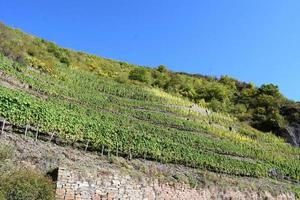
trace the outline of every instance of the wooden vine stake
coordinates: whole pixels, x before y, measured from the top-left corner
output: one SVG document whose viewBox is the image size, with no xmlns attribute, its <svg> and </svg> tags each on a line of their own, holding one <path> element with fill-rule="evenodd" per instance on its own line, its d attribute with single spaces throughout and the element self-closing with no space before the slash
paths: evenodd
<svg viewBox="0 0 300 200">
<path fill-rule="evenodd" d="M 25 134 L 24 132 L 25 138 L 27 136 L 27 132 L 28 132 L 29 125 L 26 125 L 25 128 Z"/>
<path fill-rule="evenodd" d="M 118 156 L 118 141 L 116 147 L 117 145 L 116 153 L 117 158 Z"/>
<path fill-rule="evenodd" d="M 38 137 L 39 129 L 37 126 L 35 137 L 35 141 L 37 141 Z"/>
<path fill-rule="evenodd" d="M 104 145 L 102 144 L 101 154 L 103 157 L 104 153 Z"/>
<path fill-rule="evenodd" d="M 86 144 L 85 151 L 86 152 L 88 148 L 89 143 L 89 139 Z"/>
<path fill-rule="evenodd" d="M 49 142 L 51 142 L 53 138 L 55 133 L 53 132 L 51 135 L 50 140 L 49 138 Z"/>
<path fill-rule="evenodd" d="M 4 134 L 4 130 L 6 121 L 5 118 L 2 122 L 1 134 Z"/>
<path fill-rule="evenodd" d="M 129 150 L 129 160 L 133 159 L 132 158 L 131 147 Z"/>
</svg>

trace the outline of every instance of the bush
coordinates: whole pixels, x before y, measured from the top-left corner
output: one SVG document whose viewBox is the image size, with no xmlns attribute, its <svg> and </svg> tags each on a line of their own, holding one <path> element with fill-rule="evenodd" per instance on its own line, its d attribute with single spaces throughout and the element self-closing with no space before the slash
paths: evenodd
<svg viewBox="0 0 300 200">
<path fill-rule="evenodd" d="M 127 83 L 128 81 L 128 74 L 126 73 L 120 73 L 115 79 L 117 82 L 122 83 Z"/>
<path fill-rule="evenodd" d="M 10 173 L 6 173 L 2 179 L 0 183 L 0 199 L 13 200 L 54 200 L 54 188 L 52 182 L 47 178 L 35 172 L 30 170 L 26 170 L 22 169 L 23 170 L 16 170 Z"/>
<path fill-rule="evenodd" d="M 1 163 L 5 162 L 5 160 L 10 158 L 12 156 L 13 152 L 13 151 L 12 147 L 7 145 L 4 145 L 0 144 L 2 145 L 0 149 L 0 165 L 1 167 Z"/>
<path fill-rule="evenodd" d="M 137 68 L 133 70 L 129 73 L 129 79 L 134 80 L 141 81 L 139 82 L 149 83 L 150 81 L 150 75 L 148 71 L 144 68 Z"/>
<path fill-rule="evenodd" d="M 157 72 L 158 71 L 162 73 L 164 73 L 168 72 L 168 71 L 167 67 L 163 65 L 159 65 L 157 68 Z"/>
<path fill-rule="evenodd" d="M 165 88 L 165 87 L 170 80 L 170 76 L 169 78 L 168 74 L 164 73 L 162 73 L 158 71 L 153 70 L 152 73 L 153 82 L 152 83 L 153 86 L 156 86 L 160 88 Z"/>
<path fill-rule="evenodd" d="M 34 68 L 45 70 L 46 68 L 46 64 L 44 62 L 37 58 L 35 57 L 29 56 L 27 57 L 26 58 L 26 63 L 30 66 Z"/>
<path fill-rule="evenodd" d="M 68 67 L 70 65 L 70 61 L 69 60 L 67 57 L 62 57 L 61 59 L 60 57 L 60 62 L 67 65 Z"/>
</svg>

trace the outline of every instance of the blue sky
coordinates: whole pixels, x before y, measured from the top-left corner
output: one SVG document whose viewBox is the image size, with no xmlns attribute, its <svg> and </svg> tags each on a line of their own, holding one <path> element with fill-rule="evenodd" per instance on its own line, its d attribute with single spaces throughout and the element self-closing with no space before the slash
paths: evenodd
<svg viewBox="0 0 300 200">
<path fill-rule="evenodd" d="M 229 75 L 243 81 L 253 82 L 258 86 L 263 83 L 276 83 L 287 97 L 299 101 L 300 97 L 300 47 L 300 0 L 173 0 L 53 0 L 49 1 L 31 0 L 0 0 L 0 20 L 8 25 L 19 28 L 27 32 L 54 42 L 62 46 L 140 65 L 155 66 L 163 64 L 173 70 L 217 76 L 224 75 Z"/>
</svg>

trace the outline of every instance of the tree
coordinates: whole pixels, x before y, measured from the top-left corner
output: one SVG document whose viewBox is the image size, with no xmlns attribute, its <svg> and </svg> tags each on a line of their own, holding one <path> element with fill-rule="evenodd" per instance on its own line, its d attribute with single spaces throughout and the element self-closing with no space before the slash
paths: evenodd
<svg viewBox="0 0 300 200">
<path fill-rule="evenodd" d="M 280 97 L 282 96 L 279 91 L 278 86 L 277 86 L 273 84 L 263 84 L 258 90 L 260 94 L 270 95 L 271 96 L 276 97 Z"/>
<path fill-rule="evenodd" d="M 168 71 L 167 67 L 163 65 L 159 65 L 157 68 L 157 72 L 158 71 L 162 73 L 166 73 Z"/>
<path fill-rule="evenodd" d="M 240 92 L 238 98 L 237 97 L 236 101 L 241 104 L 245 104 L 245 105 L 247 108 L 248 109 L 250 105 L 252 102 L 252 101 L 255 97 L 257 93 L 257 90 L 253 84 L 249 84 L 248 87 L 243 88 Z"/>
<path fill-rule="evenodd" d="M 253 119 L 255 123 L 254 125 L 261 130 L 266 131 L 275 131 L 285 126 L 285 122 L 283 117 L 280 113 L 280 109 L 282 102 L 281 95 L 278 90 L 278 88 L 273 86 L 274 85 L 269 85 L 267 86 L 262 86 L 264 87 L 259 89 L 260 94 L 256 97 L 256 101 L 253 107 L 255 107 L 253 117 Z"/>
<path fill-rule="evenodd" d="M 159 72 L 160 71 L 153 70 L 152 73 L 153 82 L 152 85 L 155 86 L 159 87 L 160 88 L 165 88 L 166 85 L 170 79 L 169 75 L 168 74 Z"/>
<path fill-rule="evenodd" d="M 225 99 L 229 99 L 231 95 L 231 93 L 227 87 L 219 83 L 215 82 L 206 82 L 196 90 L 196 91 L 198 95 L 198 99 L 205 99 L 206 102 L 209 102 L 213 100 L 214 99 L 221 102 L 225 100 Z"/>
<path fill-rule="evenodd" d="M 182 79 L 181 75 L 177 74 L 170 74 L 170 79 L 165 86 L 165 90 L 168 92 L 175 93 L 179 93 L 180 88 L 183 82 Z"/>
<path fill-rule="evenodd" d="M 221 83 L 232 89 L 236 90 L 237 89 L 236 84 L 237 81 L 232 78 L 228 76 L 221 76 L 220 80 L 218 81 Z"/>
</svg>

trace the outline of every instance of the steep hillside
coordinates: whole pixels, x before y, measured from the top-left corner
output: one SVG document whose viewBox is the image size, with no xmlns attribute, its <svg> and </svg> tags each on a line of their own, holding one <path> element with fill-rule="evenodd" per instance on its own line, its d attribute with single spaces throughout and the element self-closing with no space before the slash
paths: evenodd
<svg viewBox="0 0 300 200">
<path fill-rule="evenodd" d="M 88 71 L 103 77 L 110 78 L 122 83 L 134 82 L 146 86 L 158 88 L 170 94 L 188 99 L 190 101 L 218 112 L 227 113 L 249 124 L 258 129 L 266 132 L 271 131 L 276 134 L 283 137 L 293 145 L 299 146 L 299 123 L 294 123 L 299 120 L 299 112 L 291 116 L 291 114 L 282 112 L 282 108 L 288 106 L 294 108 L 299 107 L 299 104 L 288 100 L 280 94 L 276 85 L 268 84 L 257 88 L 252 84 L 243 83 L 224 75 L 219 79 L 211 77 L 172 72 L 168 70 L 165 66 L 161 65 L 154 69 L 141 67 L 123 62 L 115 61 L 67 49 L 61 48 L 50 42 L 25 34 L 18 30 L 9 28 L 0 23 L 0 51 L 4 56 L 8 57 L 21 64 L 35 68 L 54 76 L 59 73 L 62 68 L 78 69 Z M 289 121 L 292 117 L 293 121 Z"/>
<path fill-rule="evenodd" d="M 124 63 L 101 58 L 61 48 L 47 41 L 33 37 L 0 24 L 0 95 L 0 117 L 16 125 L 24 127 L 30 125 L 45 134 L 54 135 L 63 143 L 107 155 L 114 155 L 130 159 L 139 158 L 166 163 L 171 163 L 218 173 L 243 177 L 268 178 L 288 182 L 299 186 L 300 176 L 300 149 L 292 147 L 283 140 L 272 134 L 259 131 L 239 120 L 247 121 L 254 126 L 266 131 L 277 131 L 285 128 L 288 120 L 298 120 L 299 115 L 295 114 L 293 118 L 284 118 L 285 113 L 280 113 L 282 105 L 289 104 L 293 109 L 297 104 L 285 99 L 274 85 L 267 85 L 257 88 L 250 84 L 241 83 L 228 77 L 218 79 L 174 73 L 161 66 L 156 69 L 144 68 Z"/>
</svg>

